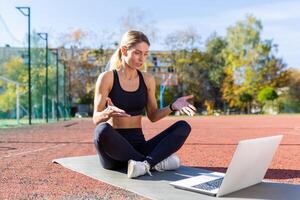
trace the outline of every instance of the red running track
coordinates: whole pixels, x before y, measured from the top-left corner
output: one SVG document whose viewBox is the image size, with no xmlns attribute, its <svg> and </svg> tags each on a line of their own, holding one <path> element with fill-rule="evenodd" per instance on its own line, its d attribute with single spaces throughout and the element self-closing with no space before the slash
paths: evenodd
<svg viewBox="0 0 300 200">
<path fill-rule="evenodd" d="M 73 172 L 50 162 L 56 158 L 96 154 L 92 141 L 94 125 L 90 119 L 66 121 L 53 124 L 28 126 L 21 128 L 6 129 L 0 130 L 0 199 L 145 199 L 133 193 L 111 186 L 78 173 Z M 192 132 L 185 144 L 178 153 L 182 160 L 182 164 L 194 167 L 199 167 L 217 171 L 225 172 L 239 140 L 280 134 L 284 134 L 284 138 L 274 158 L 265 178 L 275 182 L 300 184 L 300 115 L 281 115 L 279 116 L 230 116 L 208 117 L 168 117 L 156 123 L 151 123 L 147 118 L 143 119 L 143 128 L 146 138 L 150 138 L 176 121 L 182 119 L 188 121 L 192 127 Z"/>
</svg>

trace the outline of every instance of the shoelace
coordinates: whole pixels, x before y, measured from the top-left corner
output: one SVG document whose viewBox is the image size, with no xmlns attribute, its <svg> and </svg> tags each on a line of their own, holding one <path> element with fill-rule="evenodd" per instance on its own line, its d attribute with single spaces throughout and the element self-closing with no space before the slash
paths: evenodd
<svg viewBox="0 0 300 200">
<path fill-rule="evenodd" d="M 150 171 L 150 166 L 148 162 L 146 161 L 144 161 L 146 171 L 151 177 L 152 175 L 152 173 Z"/>
<path fill-rule="evenodd" d="M 158 172 L 163 172 L 164 171 L 163 168 L 162 164 L 163 166 L 163 161 L 161 161 L 161 162 L 156 165 L 158 166 L 155 166 L 155 170 L 160 171 Z"/>
</svg>

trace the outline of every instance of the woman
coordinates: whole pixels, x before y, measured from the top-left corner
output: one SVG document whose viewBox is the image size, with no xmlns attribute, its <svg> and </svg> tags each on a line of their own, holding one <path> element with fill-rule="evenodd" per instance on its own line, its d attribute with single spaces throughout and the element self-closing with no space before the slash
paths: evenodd
<svg viewBox="0 0 300 200">
<path fill-rule="evenodd" d="M 150 169 L 155 169 L 158 171 L 177 169 L 180 165 L 179 158 L 174 154 L 183 144 L 190 133 L 191 129 L 188 123 L 184 121 L 179 121 L 169 127 L 150 140 L 146 141 L 143 134 L 141 119 L 145 107 L 147 116 L 153 123 L 167 116 L 174 111 L 179 111 L 190 116 L 195 114 L 195 107 L 186 101 L 194 96 L 191 95 L 179 98 L 167 107 L 158 110 L 155 94 L 155 80 L 153 76 L 145 72 L 140 71 L 148 55 L 150 43 L 146 36 L 142 32 L 136 31 L 128 31 L 123 36 L 119 47 L 111 58 L 110 62 L 111 70 L 101 73 L 98 78 L 95 90 L 93 123 L 96 124 L 94 143 L 102 166 L 106 169 L 115 169 L 127 166 L 128 168 L 127 174 L 129 178 L 133 178 L 143 175 L 147 173 L 151 176 Z"/>
</svg>

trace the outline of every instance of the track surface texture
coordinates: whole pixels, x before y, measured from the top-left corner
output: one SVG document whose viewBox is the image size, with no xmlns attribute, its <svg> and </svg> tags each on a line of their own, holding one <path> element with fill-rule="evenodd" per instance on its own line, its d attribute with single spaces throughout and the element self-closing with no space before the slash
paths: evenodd
<svg viewBox="0 0 300 200">
<path fill-rule="evenodd" d="M 54 124 L 26 126 L 21 128 L 0 129 L 0 199 L 72 199 L 145 199 L 145 198 L 130 192 L 115 187 L 74 172 L 51 162 L 53 159 L 65 157 L 91 155 L 96 153 L 92 142 L 94 126 L 90 118 L 67 121 L 62 121 Z M 181 159 L 183 165 L 207 169 L 221 172 L 225 172 L 239 140 L 282 134 L 284 137 L 277 151 L 265 178 L 274 182 L 300 184 L 300 115 L 290 115 L 268 116 L 230 116 L 208 117 L 169 117 L 152 124 L 147 118 L 143 118 L 143 130 L 146 138 L 149 139 L 178 120 L 186 120 L 192 127 L 192 132 L 184 145 L 177 153 Z"/>
</svg>

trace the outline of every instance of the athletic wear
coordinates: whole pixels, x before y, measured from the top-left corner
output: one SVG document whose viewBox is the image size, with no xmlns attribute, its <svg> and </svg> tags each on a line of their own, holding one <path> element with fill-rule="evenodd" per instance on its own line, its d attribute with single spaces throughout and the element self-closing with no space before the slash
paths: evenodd
<svg viewBox="0 0 300 200">
<path fill-rule="evenodd" d="M 158 170 L 168 170 L 177 168 L 180 164 L 179 159 L 171 155 L 180 149 L 189 135 L 191 128 L 187 122 L 182 120 L 175 123 L 151 139 L 146 141 L 141 128 L 119 129 L 114 129 L 110 124 L 106 122 L 98 124 L 95 130 L 94 141 L 101 165 L 106 169 L 116 169 L 128 166 L 128 178 L 134 178 L 146 174 L 146 173 L 151 174 L 149 169 L 154 168 Z M 139 86 L 137 90 L 132 92 L 123 90 L 120 83 L 117 71 L 113 70 L 114 77 L 113 86 L 108 96 L 109 96 L 116 107 L 125 110 L 125 112 L 133 116 L 139 115 L 143 114 L 144 109 L 147 103 L 147 88 L 141 72 L 137 70 L 139 78 Z"/>
<path fill-rule="evenodd" d="M 172 155 L 163 160 L 155 165 L 154 168 L 156 170 L 162 172 L 160 171 L 170 170 L 174 170 L 180 167 L 180 161 L 179 157 L 175 154 L 172 154 Z"/>
<path fill-rule="evenodd" d="M 146 141 L 142 132 L 142 129 L 138 128 L 130 129 L 114 129 L 109 123 L 101 123 L 97 125 L 95 132 L 94 143 L 102 165 L 105 169 L 114 169 L 126 167 L 129 160 L 142 161 L 147 161 L 152 169 L 155 165 L 180 149 L 180 148 L 184 143 L 188 136 L 191 130 L 190 124 L 182 120 L 175 123 L 151 139 Z"/>
<path fill-rule="evenodd" d="M 151 177 L 152 175 L 150 171 L 150 166 L 148 162 L 146 161 L 142 161 L 144 162 L 139 161 L 129 160 L 128 163 L 128 167 L 127 174 L 128 178 L 135 178 L 139 176 L 145 175 L 147 172 Z"/>
<path fill-rule="evenodd" d="M 145 83 L 143 77 L 142 73 L 138 70 L 137 71 L 139 78 L 139 86 L 137 90 L 135 91 L 127 91 L 123 89 L 121 87 L 117 71 L 113 70 L 114 77 L 113 86 L 108 96 L 110 97 L 115 106 L 121 109 L 125 110 L 126 113 L 132 115 L 130 116 L 142 115 L 147 102 L 147 88 Z"/>
</svg>

